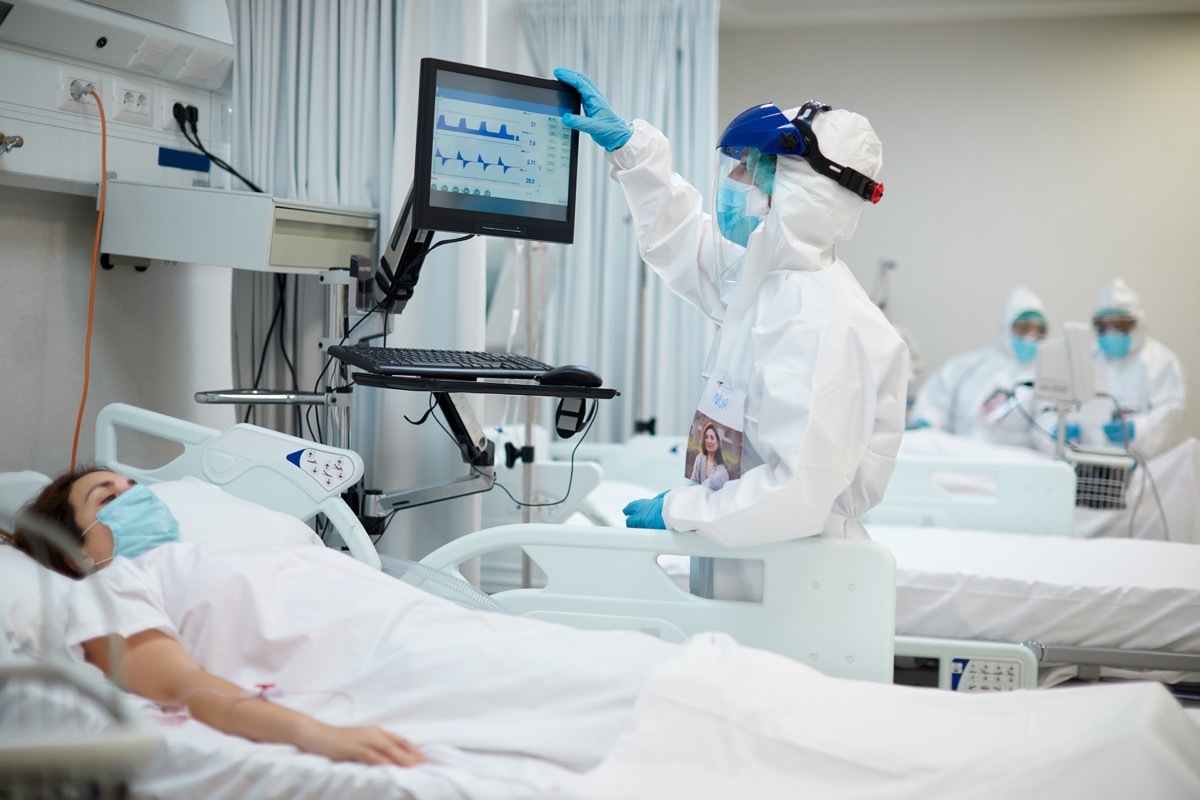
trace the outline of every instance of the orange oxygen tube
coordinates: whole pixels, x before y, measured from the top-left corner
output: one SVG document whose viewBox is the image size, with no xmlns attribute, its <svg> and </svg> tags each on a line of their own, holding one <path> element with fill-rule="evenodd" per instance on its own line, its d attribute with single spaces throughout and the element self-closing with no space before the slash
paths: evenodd
<svg viewBox="0 0 1200 800">
<path fill-rule="evenodd" d="M 101 172 L 99 188 L 99 201 L 92 256 L 84 357 L 83 382 L 71 452 L 70 469 L 75 470 L 78 445 L 83 416 L 87 400 L 90 375 L 90 359 L 98 262 L 106 196 L 107 168 L 106 160 L 107 140 L 106 122 L 104 108 L 98 92 L 95 87 L 90 87 L 82 94 L 90 94 L 94 99 L 98 109 L 101 128 Z"/>
</svg>

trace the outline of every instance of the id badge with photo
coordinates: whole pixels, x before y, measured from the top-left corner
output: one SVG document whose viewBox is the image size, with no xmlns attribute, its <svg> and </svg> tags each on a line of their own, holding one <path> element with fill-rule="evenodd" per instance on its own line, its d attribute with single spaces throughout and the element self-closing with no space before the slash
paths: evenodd
<svg viewBox="0 0 1200 800">
<path fill-rule="evenodd" d="M 730 382 L 714 376 L 707 383 L 690 428 L 684 476 L 690 480 L 714 490 L 740 475 L 746 396 L 745 390 L 733 386 Z"/>
</svg>

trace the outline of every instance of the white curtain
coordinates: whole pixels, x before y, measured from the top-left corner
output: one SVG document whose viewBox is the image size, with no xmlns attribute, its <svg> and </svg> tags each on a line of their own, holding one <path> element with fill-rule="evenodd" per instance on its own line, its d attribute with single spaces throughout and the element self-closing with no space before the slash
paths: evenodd
<svg viewBox="0 0 1200 800">
<path fill-rule="evenodd" d="M 229 0 L 235 49 L 232 165 L 274 197 L 329 205 L 379 209 L 381 240 L 386 238 L 411 184 L 419 62 L 424 56 L 484 64 L 487 0 L 440 0 L 436 3 L 395 0 Z M 421 418 L 429 395 L 358 387 L 354 392 L 352 444 L 368 465 L 367 488 L 388 492 L 432 485 L 459 477 L 464 469 L 458 450 L 432 422 L 417 429 L 403 420 Z M 387 344 L 475 349 L 482 348 L 485 285 L 483 243 L 475 241 L 438 250 L 425 264 L 415 299 L 395 323 Z M 304 277 L 296 299 L 288 298 L 290 320 L 300 320 L 294 335 L 288 324 L 288 360 L 272 345 L 260 387 L 289 389 L 292 379 L 287 361 L 295 361 L 300 391 L 311 391 L 324 364 L 315 345 L 324 332 L 325 289 L 312 277 Z M 381 552 L 418 559 L 449 539 L 478 528 L 479 504 L 477 497 L 425 505 L 400 514 L 378 546 Z M 251 387 L 276 300 L 276 276 L 242 272 L 234 277 L 236 388 Z M 256 422 L 287 431 L 293 426 L 293 411 L 279 405 L 256 408 Z"/>
<path fill-rule="evenodd" d="M 396 46 L 405 9 L 404 0 L 292 0 L 288 1 L 228 0 L 235 48 L 232 165 L 265 192 L 275 197 L 332 206 L 375 209 L 390 203 L 396 90 L 399 68 Z M 238 388 L 296 389 L 311 392 L 324 364 L 314 344 L 325 331 L 326 290 L 314 277 L 242 272 L 234 274 L 234 376 Z M 262 406 L 252 410 L 252 421 L 294 433 L 302 433 L 297 407 Z M 231 180 L 234 189 L 248 189 L 238 179 Z"/>
<path fill-rule="evenodd" d="M 562 252 L 562 266 L 547 315 L 547 355 L 562 362 L 564 355 L 592 366 L 623 396 L 604 404 L 592 434 L 601 439 L 620 442 L 634 432 L 635 421 L 655 419 L 658 434 L 685 435 L 701 390 L 700 375 L 713 330 L 702 314 L 670 293 L 641 262 L 622 189 L 609 176 L 602 149 L 586 139 L 581 142 L 575 243 Z M 588 74 L 607 96 L 615 111 L 627 119 L 643 118 L 662 130 L 672 143 L 676 170 L 706 195 L 711 191 L 712 149 L 716 141 L 717 45 L 719 0 L 520 0 L 519 13 L 537 75 L 549 75 L 555 67 L 569 67 Z"/>
</svg>

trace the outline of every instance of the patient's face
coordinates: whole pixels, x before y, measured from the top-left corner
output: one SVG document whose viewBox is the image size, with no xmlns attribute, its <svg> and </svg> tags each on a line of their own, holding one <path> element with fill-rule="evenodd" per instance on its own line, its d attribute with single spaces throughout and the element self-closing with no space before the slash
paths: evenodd
<svg viewBox="0 0 1200 800">
<path fill-rule="evenodd" d="M 113 554 L 113 538 L 111 530 L 98 519 L 97 515 L 102 508 L 136 484 L 134 480 L 114 472 L 99 471 L 86 474 L 77 480 L 71 487 L 68 498 L 75 515 L 75 521 L 81 530 L 86 530 L 82 543 L 83 552 L 99 567 L 107 566 Z"/>
</svg>

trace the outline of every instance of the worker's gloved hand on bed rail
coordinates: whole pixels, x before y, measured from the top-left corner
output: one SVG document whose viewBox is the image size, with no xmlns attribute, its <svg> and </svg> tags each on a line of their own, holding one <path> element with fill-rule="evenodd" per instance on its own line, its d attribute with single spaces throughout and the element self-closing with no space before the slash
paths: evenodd
<svg viewBox="0 0 1200 800">
<path fill-rule="evenodd" d="M 1079 425 L 1074 423 L 1070 423 L 1066 425 L 1065 437 L 1065 441 L 1069 443 L 1079 443 L 1081 436 L 1081 430 Z M 1051 439 L 1058 440 L 1058 426 L 1056 425 L 1051 430 Z"/>
<path fill-rule="evenodd" d="M 1103 426 L 1103 431 L 1110 442 L 1116 445 L 1124 446 L 1128 443 L 1132 443 L 1134 439 L 1135 433 L 1134 423 L 1131 421 L 1123 421 L 1116 419 Z"/>
<path fill-rule="evenodd" d="M 663 511 L 667 490 L 653 498 L 636 500 L 624 506 L 622 513 L 626 516 L 626 526 L 632 528 L 660 529 L 664 531 L 667 527 L 664 519 Z"/>
</svg>

